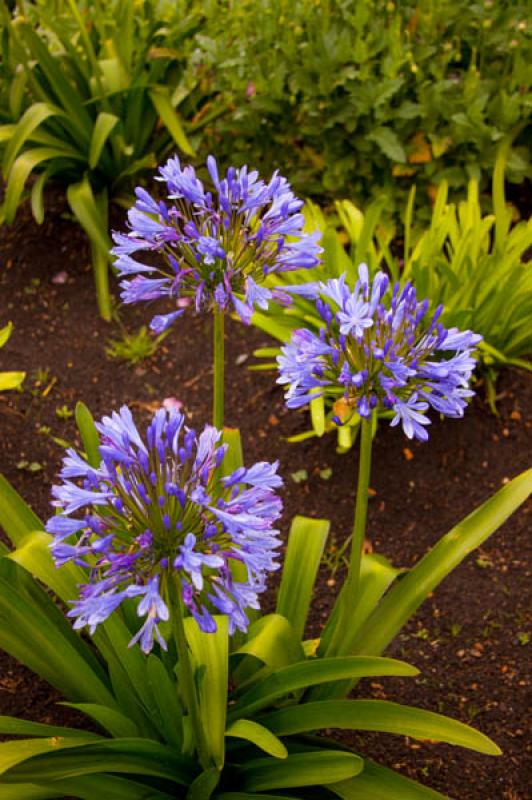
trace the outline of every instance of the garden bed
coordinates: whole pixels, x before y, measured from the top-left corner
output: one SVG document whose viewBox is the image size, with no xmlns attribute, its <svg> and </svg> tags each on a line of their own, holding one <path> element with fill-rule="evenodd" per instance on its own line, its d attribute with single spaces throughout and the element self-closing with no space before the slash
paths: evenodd
<svg viewBox="0 0 532 800">
<path fill-rule="evenodd" d="M 0 396 L 1 470 L 39 515 L 47 517 L 50 489 L 63 451 L 52 437 L 75 441 L 75 425 L 69 414 L 82 399 L 97 417 L 125 403 L 146 416 L 166 398 L 177 397 L 198 427 L 210 419 L 211 320 L 188 313 L 176 324 L 153 358 L 135 367 L 109 360 L 104 353 L 107 338 L 118 331 L 97 319 L 88 250 L 82 233 L 69 219 L 62 204 L 53 198 L 44 224 L 38 227 L 24 207 L 12 229 L 3 229 L 0 257 L 1 325 L 11 319 L 16 330 L 2 356 L 2 368 L 26 370 L 25 391 Z M 447 579 L 394 644 L 391 654 L 415 664 L 422 672 L 416 680 L 365 681 L 360 687 L 364 696 L 384 697 L 446 713 L 480 728 L 500 745 L 505 755 L 497 760 L 448 747 L 409 741 L 399 737 L 369 734 L 342 736 L 359 750 L 457 798 L 523 800 L 527 797 L 525 731 L 530 592 L 528 567 L 530 504 L 512 517 L 509 522 Z M 482 387 L 463 421 L 433 422 L 429 444 L 410 443 L 397 431 L 381 426 L 376 440 L 369 520 L 370 546 L 406 568 L 422 555 L 447 529 L 528 465 L 532 448 L 532 396 L 530 375 L 506 371 L 499 378 L 498 418 L 484 405 Z M 307 428 L 306 415 L 288 411 L 270 373 L 248 371 L 254 348 L 268 344 L 267 336 L 232 321 L 227 325 L 227 423 L 241 428 L 247 460 L 280 459 L 285 483 L 284 530 L 296 512 L 332 519 L 332 534 L 340 544 L 350 530 L 356 468 L 354 452 L 342 457 L 335 452 L 335 438 L 313 439 L 298 445 L 288 444 L 284 438 Z M 0 713 L 47 721 L 78 721 L 70 712 L 54 704 L 59 698 L 47 686 L 4 655 L 0 655 Z M 336 583 L 325 565 L 321 571 L 310 635 L 316 635 L 333 602 Z M 122 322 L 131 330 L 148 321 L 147 309 L 122 309 Z M 65 271 L 66 283 L 53 283 L 53 278 Z"/>
</svg>

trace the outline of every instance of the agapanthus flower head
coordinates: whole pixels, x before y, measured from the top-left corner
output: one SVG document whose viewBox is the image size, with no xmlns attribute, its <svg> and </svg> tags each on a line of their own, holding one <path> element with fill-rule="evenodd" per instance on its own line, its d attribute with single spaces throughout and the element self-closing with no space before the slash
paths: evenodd
<svg viewBox="0 0 532 800">
<path fill-rule="evenodd" d="M 475 365 L 474 350 L 482 337 L 470 331 L 460 331 L 456 328 L 447 329 L 438 321 L 442 311 L 440 306 L 429 316 L 429 301 L 418 301 L 415 288 L 408 282 L 402 289 L 397 283 L 392 289 L 385 274 L 379 271 L 370 283 L 366 264 L 360 264 L 356 287 L 352 291 L 346 281 L 346 275 L 328 281 L 304 285 L 294 290 L 313 300 L 324 323 L 317 334 L 305 328 L 296 330 L 278 358 L 279 372 L 278 383 L 287 385 L 286 402 L 289 408 L 302 407 L 318 396 L 327 395 L 333 400 L 333 421 L 339 425 L 346 424 L 356 412 L 363 418 L 368 418 L 374 409 L 393 410 L 392 426 L 400 424 L 408 438 L 428 439 L 426 427 L 431 422 L 425 413 L 430 407 L 449 417 L 462 417 L 468 400 L 474 393 L 468 386 Z"/>
<path fill-rule="evenodd" d="M 321 249 L 318 244 L 319 233 L 303 233 L 302 201 L 295 197 L 287 180 L 276 172 L 268 183 L 260 179 L 257 172 L 230 167 L 221 179 L 215 159 L 210 155 L 207 160 L 209 187 L 205 186 L 192 166 L 182 166 L 176 155 L 160 168 L 158 179 L 166 185 L 166 199 L 157 203 L 142 187 L 136 190 L 137 201 L 128 214 L 129 232 L 112 234 L 115 244 L 112 252 L 117 258 L 115 265 L 124 279 L 121 283 L 123 302 L 130 303 L 167 297 L 171 307 L 168 313 L 155 316 L 150 326 L 159 333 L 184 313 L 178 301 L 192 297 L 197 311 L 234 308 L 243 321 L 248 322 L 255 307 L 266 308 L 276 291 L 261 285 L 270 274 L 317 266 Z M 132 257 L 141 250 L 156 254 L 147 265 Z M 286 296 L 279 290 L 276 297 L 287 300 Z"/>
<path fill-rule="evenodd" d="M 47 522 L 47 531 L 53 535 L 52 551 L 57 567 L 70 561 L 89 568 L 89 577 L 68 615 L 75 618 L 74 628 L 88 626 L 91 632 L 128 598 L 139 598 L 137 613 L 144 621 L 131 643 L 139 641 L 143 650 L 149 653 L 156 637 L 162 648 L 167 647 L 158 624 L 169 619 L 169 581 L 173 581 L 186 607 L 204 632 L 217 630 L 213 612 L 228 615 L 230 632 L 247 629 L 246 607 L 259 608 L 258 595 L 264 591 L 268 573 L 277 569 L 276 552 L 281 544 L 274 526 L 283 508 L 276 490 L 282 485 L 277 463 L 258 462 L 248 469 L 240 468 L 223 478 L 220 470 L 226 451 L 219 430 L 209 425 L 199 434 L 185 425 L 184 416 L 175 409 L 157 411 L 142 438 L 126 405 L 97 425 L 101 438 L 101 464 L 95 469 L 72 449 L 67 450 L 60 476 L 64 482 L 53 487 L 54 505 L 60 511 Z M 234 576 L 236 564 L 240 564 L 238 581 Z"/>
</svg>

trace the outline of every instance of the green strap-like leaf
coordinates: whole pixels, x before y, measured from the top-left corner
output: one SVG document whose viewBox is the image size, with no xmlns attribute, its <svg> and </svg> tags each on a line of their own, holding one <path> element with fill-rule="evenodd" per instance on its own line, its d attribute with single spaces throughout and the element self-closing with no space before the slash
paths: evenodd
<svg viewBox="0 0 532 800">
<path fill-rule="evenodd" d="M 5 778 L 5 773 L 12 769 L 16 769 L 18 765 L 27 762 L 35 756 L 39 756 L 43 754 L 55 754 L 60 750 L 71 748 L 79 748 L 94 741 L 94 735 L 88 734 L 86 738 L 77 736 L 58 738 L 54 737 L 17 740 L 0 743 L 0 775 L 2 775 L 2 783 L 11 782 Z M 29 774 L 25 776 L 21 775 L 21 781 L 28 782 L 34 781 L 34 776 Z"/>
<path fill-rule="evenodd" d="M 288 752 L 283 742 L 267 728 L 254 721 L 245 719 L 240 719 L 230 725 L 226 732 L 226 737 L 233 737 L 246 740 L 252 743 L 265 752 L 274 757 L 283 759 L 288 756 Z"/>
<path fill-rule="evenodd" d="M 213 767 L 207 769 L 196 778 L 190 786 L 186 796 L 186 800 L 210 800 L 210 799 L 220 780 L 221 772 L 217 769 Z"/>
<path fill-rule="evenodd" d="M 98 115 L 92 133 L 89 152 L 89 165 L 91 169 L 95 168 L 99 162 L 102 151 L 108 138 L 120 120 L 116 115 L 102 111 Z"/>
<path fill-rule="evenodd" d="M 298 690 L 330 681 L 341 680 L 348 677 L 353 678 L 384 676 L 415 676 L 420 672 L 414 667 L 404 662 L 392 659 L 371 657 L 340 657 L 330 658 L 317 658 L 294 664 L 278 670 L 244 693 L 230 709 L 230 718 L 235 719 L 244 716 L 249 716 L 264 708 L 277 699 Z"/>
<path fill-rule="evenodd" d="M 61 788 L 54 788 L 25 783 L 8 786 L 0 786 L 0 800 L 51 800 L 62 797 L 63 793 Z"/>
<path fill-rule="evenodd" d="M 399 574 L 400 570 L 396 568 L 385 558 L 376 554 L 363 554 L 360 571 L 359 586 L 356 605 L 352 610 L 349 621 L 349 629 L 345 631 L 345 638 L 353 640 L 364 623 L 376 607 L 382 596 Z M 340 603 L 337 602 L 328 620 L 320 639 L 319 654 L 326 654 L 331 636 L 334 629 Z"/>
<path fill-rule="evenodd" d="M 108 252 L 111 248 L 111 244 L 91 186 L 86 175 L 81 182 L 67 186 L 67 197 L 70 207 L 88 236 L 93 245 L 104 252 Z"/>
<path fill-rule="evenodd" d="M 333 783 L 353 777 L 362 771 L 363 761 L 360 757 L 348 752 L 329 750 L 318 750 L 307 753 L 298 753 L 290 756 L 284 760 L 280 760 L 272 758 L 263 758 L 250 761 L 238 771 L 238 777 L 240 788 L 249 791 L 258 791 L 287 788 L 296 788 Z"/>
<path fill-rule="evenodd" d="M 261 679 L 272 670 L 276 670 L 291 663 L 302 661 L 305 657 L 302 647 L 296 638 L 292 627 L 286 618 L 278 614 L 271 614 L 260 618 L 250 626 L 247 641 L 232 654 L 232 659 L 236 664 L 231 673 L 231 681 L 238 686 Z"/>
<path fill-rule="evenodd" d="M 295 516 L 291 526 L 284 563 L 281 583 L 278 594 L 276 611 L 290 622 L 294 630 L 294 634 L 299 641 L 303 635 L 316 577 L 326 540 L 328 536 L 330 525 L 329 521 L 312 519 L 301 516 Z"/>
<path fill-rule="evenodd" d="M 501 753 L 499 747 L 486 736 L 464 724 L 441 715 L 412 707 L 381 700 L 334 700 L 313 702 L 279 710 L 259 718 L 260 722 L 278 735 L 289 735 L 327 728 L 378 731 L 402 735 L 424 740 L 432 740 L 461 746 L 489 755 L 497 755 Z"/>
<path fill-rule="evenodd" d="M 324 396 L 320 396 L 310 401 L 310 412 L 313 429 L 317 436 L 320 437 L 325 433 L 325 427 L 326 423 L 325 416 L 325 403 Z"/>
<path fill-rule="evenodd" d="M 20 386 L 24 379 L 26 374 L 25 372 L 18 371 L 10 371 L 6 372 L 0 372 L 0 391 L 6 391 L 14 389 Z"/>
<path fill-rule="evenodd" d="M 43 121 L 52 116 L 63 113 L 60 109 L 49 103 L 43 102 L 37 102 L 28 108 L 18 122 L 16 126 L 11 139 L 5 149 L 2 166 L 4 175 L 7 175 L 20 151 L 35 129 L 40 126 Z"/>
<path fill-rule="evenodd" d="M 41 521 L 28 505 L 4 477 L 0 473 L 0 525 L 8 536 L 14 546 L 17 546 L 24 538 L 29 533 L 35 530 L 43 529 L 43 524 Z"/>
<path fill-rule="evenodd" d="M 96 722 L 113 737 L 137 737 L 139 734 L 137 727 L 133 721 L 122 713 L 115 709 L 96 704 L 88 703 L 71 703 L 65 702 L 60 704 L 76 709 L 91 718 Z"/>
<path fill-rule="evenodd" d="M 178 686 L 175 681 L 171 679 L 166 668 L 159 657 L 152 653 L 147 660 L 147 670 L 148 682 L 155 706 L 158 712 L 157 726 L 162 733 L 166 741 L 180 751 L 183 743 L 183 714 L 178 697 Z"/>
<path fill-rule="evenodd" d="M 106 684 L 106 678 L 90 647 L 72 629 L 69 623 L 45 591 L 41 589 L 28 573 L 8 558 L 4 557 L 0 559 L 0 648 L 16 658 L 57 688 L 69 699 L 76 701 L 87 701 L 113 706 L 114 700 Z"/>
<path fill-rule="evenodd" d="M 171 794 L 152 788 L 145 783 L 141 783 L 111 775 L 95 774 L 51 782 L 48 792 L 55 792 L 44 795 L 35 795 L 35 799 L 43 797 L 59 797 L 70 796 L 86 800 L 94 800 L 98 798 L 102 800 L 176 800 L 175 791 Z M 34 795 L 13 796 L 13 800 L 32 800 Z M 0 786 L 0 800 L 12 800 L 10 796 L 3 797 Z M 17 790 L 22 784 L 14 784 L 8 789 Z"/>
<path fill-rule="evenodd" d="M 24 537 L 17 548 L 9 554 L 9 559 L 20 565 L 54 592 L 63 602 L 68 603 L 77 597 L 79 590 L 79 585 L 87 581 L 87 573 L 80 567 L 72 563 L 65 564 L 60 570 L 55 565 L 50 548 L 53 538 L 50 534 L 43 531 L 34 531 Z"/>
<path fill-rule="evenodd" d="M 344 800 L 449 800 L 444 795 L 407 778 L 392 770 L 366 760 L 362 771 L 357 777 L 326 787 Z"/>
<path fill-rule="evenodd" d="M 219 615 L 215 617 L 217 628 L 216 633 L 206 633 L 201 630 L 194 619 L 190 617 L 185 620 L 185 631 L 192 655 L 195 668 L 203 673 L 198 691 L 200 710 L 206 742 L 214 763 L 220 770 L 223 766 L 225 753 L 225 739 L 228 684 L 228 621 L 226 616 Z"/>
<path fill-rule="evenodd" d="M 92 119 L 84 103 L 84 98 L 70 83 L 64 73 L 60 59 L 52 55 L 45 42 L 43 37 L 37 33 L 29 22 L 20 22 L 18 29 L 47 80 L 50 88 L 57 101 L 57 105 L 63 109 L 71 126 L 76 130 L 79 140 L 83 143 L 88 143 L 92 126 Z"/>
<path fill-rule="evenodd" d="M 185 133 L 179 116 L 172 105 L 169 93 L 165 87 L 158 86 L 149 91 L 150 98 L 156 110 L 165 126 L 179 148 L 186 154 L 192 157 L 196 154 Z"/>
<path fill-rule="evenodd" d="M 12 322 L 8 322 L 7 324 L 0 329 L 0 349 L 6 344 L 9 339 L 11 335 L 13 330 L 13 326 Z"/>
<path fill-rule="evenodd" d="M 494 532 L 523 504 L 532 491 L 532 468 L 515 478 L 445 535 L 390 591 L 364 625 L 352 645 L 351 652 L 372 655 L 380 655 L 430 593 L 459 563 L 479 546 Z"/>
<path fill-rule="evenodd" d="M 65 145 L 65 148 L 51 147 L 36 147 L 22 153 L 15 161 L 7 177 L 7 186 L 3 208 L 6 222 L 10 224 L 14 220 L 19 202 L 27 179 L 33 170 L 45 162 L 56 158 L 82 160 L 78 153 Z"/>
<path fill-rule="evenodd" d="M 81 402 L 77 402 L 75 410 L 75 420 L 81 436 L 89 464 L 94 467 L 99 467 L 101 460 L 99 449 L 100 441 L 98 432 L 96 428 L 92 414 L 86 405 Z"/>
<path fill-rule="evenodd" d="M 290 796 L 275 794 L 276 795 L 262 793 L 258 794 L 254 792 L 223 792 L 223 793 L 215 795 L 215 800 L 304 800 L 298 796 L 291 794 Z M 2 800 L 1 795 L 0 800 Z"/>
<path fill-rule="evenodd" d="M 61 737 L 80 737 L 85 739 L 92 738 L 99 740 L 100 736 L 83 730 L 53 725 L 39 723 L 7 716 L 0 716 L 0 734 L 10 736 Z"/>
<path fill-rule="evenodd" d="M 39 783 L 105 772 L 121 773 L 162 778 L 180 785 L 187 785 L 195 778 L 196 768 L 195 763 L 167 746 L 148 739 L 123 738 L 84 743 L 82 739 L 25 740 L 0 744 L 0 769 L 3 783 L 35 782 Z"/>
</svg>

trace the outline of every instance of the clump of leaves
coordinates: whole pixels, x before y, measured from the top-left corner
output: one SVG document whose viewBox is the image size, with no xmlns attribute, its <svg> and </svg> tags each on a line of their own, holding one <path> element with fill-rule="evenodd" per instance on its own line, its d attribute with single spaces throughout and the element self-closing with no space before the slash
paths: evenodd
<svg viewBox="0 0 532 800">
<path fill-rule="evenodd" d="M 156 352 L 160 344 L 167 334 L 163 333 L 157 336 L 153 336 L 147 327 L 143 325 L 136 332 L 130 333 L 125 330 L 122 330 L 120 337 L 108 341 L 106 348 L 106 353 L 109 358 L 125 361 L 131 365 L 135 365 L 153 356 Z"/>
</svg>

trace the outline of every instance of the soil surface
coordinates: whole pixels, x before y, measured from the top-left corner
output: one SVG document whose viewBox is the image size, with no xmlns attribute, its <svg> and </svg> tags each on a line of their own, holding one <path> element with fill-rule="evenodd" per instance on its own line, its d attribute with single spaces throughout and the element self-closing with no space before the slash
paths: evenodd
<svg viewBox="0 0 532 800">
<path fill-rule="evenodd" d="M 77 442 L 72 413 L 77 400 L 83 400 L 98 417 L 127 402 L 142 420 L 168 397 L 179 399 L 197 427 L 209 420 L 211 397 L 211 320 L 186 312 L 152 358 L 134 367 L 108 358 L 104 348 L 109 337 L 120 335 L 118 327 L 98 320 L 87 243 L 60 200 L 51 195 L 45 223 L 38 227 L 24 208 L 13 227 L 1 230 L 0 261 L 0 324 L 12 320 L 16 329 L 0 356 L 0 368 L 26 370 L 24 391 L 0 394 L 0 469 L 40 516 L 48 517 L 50 489 L 63 452 L 55 439 Z M 386 735 L 341 735 L 358 750 L 459 800 L 525 800 L 530 799 L 527 766 L 527 721 L 530 639 L 530 504 L 514 515 L 481 549 L 473 554 L 437 589 L 389 650 L 389 654 L 408 660 L 422 670 L 418 679 L 367 680 L 357 688 L 362 696 L 390 699 L 441 712 L 474 725 L 497 741 L 505 753 L 501 758 L 484 757 L 464 750 Z M 508 370 L 499 379 L 498 417 L 491 414 L 483 400 L 483 386 L 462 421 L 433 421 L 428 444 L 410 443 L 395 429 L 381 425 L 375 443 L 367 544 L 399 566 L 411 566 L 440 536 L 515 475 L 530 465 L 532 449 L 532 387 L 529 375 Z M 285 481 L 283 530 L 296 513 L 332 519 L 331 558 L 350 530 L 356 471 L 356 450 L 344 456 L 336 453 L 334 436 L 289 445 L 285 438 L 308 428 L 306 414 L 287 411 L 271 373 L 249 371 L 254 348 L 271 344 L 263 333 L 229 320 L 227 324 L 227 424 L 241 428 L 247 461 L 279 458 Z M 78 724 L 80 719 L 59 705 L 57 693 L 4 654 L 0 654 L 0 712 L 41 721 Z M 320 573 L 309 633 L 315 636 L 328 615 L 339 581 L 324 563 Z M 120 309 L 121 324 L 131 332 L 150 320 L 152 308 Z"/>
</svg>

